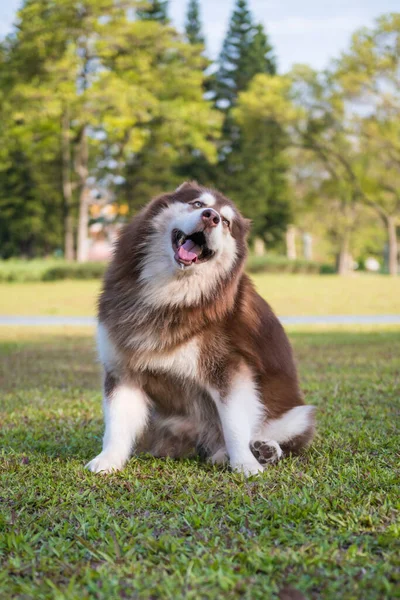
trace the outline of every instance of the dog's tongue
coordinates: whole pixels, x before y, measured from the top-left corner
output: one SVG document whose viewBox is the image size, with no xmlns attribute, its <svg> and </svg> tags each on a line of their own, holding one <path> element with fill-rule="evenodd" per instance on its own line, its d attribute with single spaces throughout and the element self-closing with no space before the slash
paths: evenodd
<svg viewBox="0 0 400 600">
<path fill-rule="evenodd" d="M 180 246 L 177 253 L 179 258 L 183 260 L 183 261 L 192 262 L 196 262 L 198 256 L 196 252 L 193 252 L 193 250 L 196 246 L 196 245 L 192 240 L 188 240 L 181 246 Z"/>
</svg>

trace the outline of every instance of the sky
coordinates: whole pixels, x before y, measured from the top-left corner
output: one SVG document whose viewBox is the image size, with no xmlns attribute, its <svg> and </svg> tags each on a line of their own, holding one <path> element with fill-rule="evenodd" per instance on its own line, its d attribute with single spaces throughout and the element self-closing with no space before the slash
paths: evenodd
<svg viewBox="0 0 400 600">
<path fill-rule="evenodd" d="M 381 14 L 400 11 L 400 0 L 337 0 L 328 2 L 323 0 L 249 0 L 249 5 L 256 20 L 263 23 L 273 45 L 278 61 L 278 68 L 281 73 L 286 72 L 294 63 L 306 63 L 319 70 L 329 65 L 330 59 L 335 58 L 348 47 L 352 32 L 360 27 L 372 25 L 375 18 Z M 217 58 L 226 32 L 229 19 L 235 0 L 201 0 L 203 25 L 209 54 L 212 58 Z M 9 33 L 21 0 L 0 0 L 0 37 Z M 187 0 L 170 0 L 170 17 L 179 30 L 183 30 Z"/>
</svg>

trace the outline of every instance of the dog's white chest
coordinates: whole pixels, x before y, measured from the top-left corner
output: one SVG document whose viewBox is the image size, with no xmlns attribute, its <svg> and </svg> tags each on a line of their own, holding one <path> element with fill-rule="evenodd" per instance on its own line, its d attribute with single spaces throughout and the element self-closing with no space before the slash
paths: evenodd
<svg viewBox="0 0 400 600">
<path fill-rule="evenodd" d="M 151 349 L 144 343 L 132 353 L 129 363 L 132 370 L 168 373 L 181 378 L 197 379 L 199 375 L 198 363 L 199 363 L 200 346 L 198 338 L 193 338 L 188 342 L 179 346 L 175 349 L 170 351 L 161 351 L 154 348 L 155 344 L 151 344 Z M 108 335 L 106 328 L 100 323 L 98 331 L 98 347 L 100 359 L 106 369 L 112 371 L 124 362 Z"/>
<path fill-rule="evenodd" d="M 141 371 L 148 370 L 154 372 L 158 372 L 169 373 L 181 378 L 187 378 L 196 379 L 198 375 L 199 347 L 199 341 L 195 338 L 180 346 L 175 350 L 167 352 L 161 352 L 153 351 L 140 354 L 135 358 L 136 368 Z"/>
</svg>

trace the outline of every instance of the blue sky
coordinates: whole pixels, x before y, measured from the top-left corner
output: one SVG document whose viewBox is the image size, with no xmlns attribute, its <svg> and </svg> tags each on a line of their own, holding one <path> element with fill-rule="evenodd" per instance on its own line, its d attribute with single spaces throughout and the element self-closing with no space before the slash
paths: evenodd
<svg viewBox="0 0 400 600">
<path fill-rule="evenodd" d="M 359 27 L 371 25 L 376 17 L 383 13 L 400 11 L 400 0 L 336 0 L 332 2 L 317 0 L 248 0 L 256 19 L 263 23 L 275 48 L 278 59 L 279 72 L 285 72 L 293 63 L 300 62 L 307 63 L 316 68 L 322 68 L 328 65 L 330 59 L 336 56 L 347 47 L 352 32 Z M 218 55 L 233 5 L 235 0 L 201 0 L 202 16 L 209 54 L 214 58 Z M 0 0 L 0 37 L 10 32 L 17 8 L 21 5 L 21 0 Z M 170 16 L 178 28 L 183 29 L 187 0 L 170 0 Z"/>
</svg>

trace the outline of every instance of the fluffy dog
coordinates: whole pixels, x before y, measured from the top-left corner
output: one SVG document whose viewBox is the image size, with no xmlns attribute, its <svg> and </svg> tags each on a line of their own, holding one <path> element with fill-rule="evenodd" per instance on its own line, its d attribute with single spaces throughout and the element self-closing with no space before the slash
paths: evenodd
<svg viewBox="0 0 400 600">
<path fill-rule="evenodd" d="M 249 475 L 263 471 L 264 465 L 277 460 L 287 451 L 297 451 L 310 443 L 314 432 L 314 408 L 303 404 L 290 344 L 280 323 L 267 303 L 256 293 L 250 280 L 243 272 L 246 256 L 246 241 L 249 225 L 230 200 L 217 191 L 190 182 L 150 202 L 122 232 L 106 276 L 99 304 L 98 349 L 104 372 L 104 400 L 105 432 L 102 452 L 86 466 L 93 472 L 107 472 L 122 469 L 133 450 L 150 452 L 157 456 L 186 456 L 199 451 L 215 463 L 229 462 L 231 468 Z"/>
</svg>

